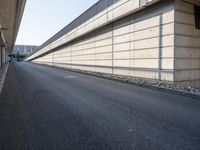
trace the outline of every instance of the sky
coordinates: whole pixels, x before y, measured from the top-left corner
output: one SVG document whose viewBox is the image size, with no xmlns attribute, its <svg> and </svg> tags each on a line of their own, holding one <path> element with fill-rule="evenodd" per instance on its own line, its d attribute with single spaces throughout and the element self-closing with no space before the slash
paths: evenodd
<svg viewBox="0 0 200 150">
<path fill-rule="evenodd" d="M 24 13 L 18 34 L 17 39 L 15 44 L 32 45 L 40 45 L 42 44 L 64 27 L 76 18 L 96 2 L 99 0 L 27 0 L 27 1 Z"/>
</svg>

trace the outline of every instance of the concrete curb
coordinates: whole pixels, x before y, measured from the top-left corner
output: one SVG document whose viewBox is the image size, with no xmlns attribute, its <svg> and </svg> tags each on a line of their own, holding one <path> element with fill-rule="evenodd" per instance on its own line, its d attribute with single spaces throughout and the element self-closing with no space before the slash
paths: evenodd
<svg viewBox="0 0 200 150">
<path fill-rule="evenodd" d="M 2 78 L 0 80 L 0 94 L 1 94 L 3 87 L 6 75 L 8 70 L 9 64 L 9 63 L 5 65 L 4 72 L 2 74 Z"/>
<path fill-rule="evenodd" d="M 38 65 L 41 65 L 53 68 L 69 71 L 73 72 L 78 73 L 94 76 L 106 79 L 110 79 L 111 80 L 120 82 L 125 83 L 136 86 L 146 88 L 160 91 L 165 92 L 166 92 L 177 95 L 188 97 L 195 99 L 200 100 L 200 95 L 189 93 L 190 92 L 179 91 L 168 88 L 153 86 L 151 85 L 139 84 L 132 82 L 126 81 L 128 80 L 124 81 L 124 80 L 119 78 L 115 78 L 111 76 L 104 76 L 103 77 L 103 73 L 99 73 L 87 71 L 75 69 L 66 68 L 62 67 L 55 66 L 44 64 L 39 64 L 32 62 L 28 62 L 30 63 Z M 104 74 L 105 75 L 105 72 Z"/>
</svg>

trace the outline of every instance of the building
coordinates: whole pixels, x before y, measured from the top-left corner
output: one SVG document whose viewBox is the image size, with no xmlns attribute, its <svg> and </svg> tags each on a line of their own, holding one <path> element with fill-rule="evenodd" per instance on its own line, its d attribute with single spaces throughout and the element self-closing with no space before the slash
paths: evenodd
<svg viewBox="0 0 200 150">
<path fill-rule="evenodd" d="M 0 72 L 2 72 L 4 67 L 8 60 L 7 58 L 9 53 L 10 54 L 11 54 L 18 32 L 22 17 L 25 6 L 26 0 L 0 0 Z"/>
<path fill-rule="evenodd" d="M 177 84 L 191 86 L 200 88 L 200 13 L 200 0 L 111 0 L 100 0 L 94 5 L 39 47 L 37 51 L 25 60 L 41 64 L 51 65 L 66 68 L 78 69 L 99 72 L 137 77 L 154 79 L 177 83 Z"/>
<path fill-rule="evenodd" d="M 15 45 L 13 49 L 13 53 L 14 55 L 19 54 L 25 56 L 29 55 L 34 52 L 35 52 L 35 51 L 38 47 L 39 46 L 27 45 Z"/>
</svg>

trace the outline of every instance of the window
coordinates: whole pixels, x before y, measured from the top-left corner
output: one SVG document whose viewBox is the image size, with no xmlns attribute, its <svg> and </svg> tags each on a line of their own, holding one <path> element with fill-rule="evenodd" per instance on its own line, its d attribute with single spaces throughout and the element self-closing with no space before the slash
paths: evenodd
<svg viewBox="0 0 200 150">
<path fill-rule="evenodd" d="M 196 29 L 200 29 L 200 6 L 194 5 L 194 9 L 195 21 L 195 25 Z"/>
</svg>

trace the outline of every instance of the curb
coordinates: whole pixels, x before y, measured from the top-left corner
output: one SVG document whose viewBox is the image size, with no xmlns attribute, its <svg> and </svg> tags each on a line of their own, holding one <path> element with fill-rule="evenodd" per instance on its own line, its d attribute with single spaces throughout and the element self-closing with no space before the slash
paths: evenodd
<svg viewBox="0 0 200 150">
<path fill-rule="evenodd" d="M 196 94 L 194 94 L 187 92 L 175 90 L 168 88 L 161 87 L 149 85 L 143 84 L 139 84 L 118 78 L 115 78 L 111 76 L 102 76 L 107 74 L 105 73 L 99 73 L 87 71 L 75 69 L 66 68 L 62 67 L 55 66 L 44 64 L 39 64 L 32 62 L 28 62 L 30 63 L 38 65 L 42 65 L 44 66 L 53 68 L 58 69 L 69 71 L 73 72 L 78 73 L 89 75 L 102 78 L 107 79 L 114 80 L 112 81 L 117 81 L 122 83 L 126 83 L 127 84 L 149 89 L 156 90 L 163 92 L 165 92 L 177 95 L 188 97 L 195 99 L 200 100 L 200 95 Z"/>
<path fill-rule="evenodd" d="M 5 79 L 7 72 L 8 71 L 9 63 L 5 65 L 4 72 L 2 74 L 2 79 L 0 81 L 0 94 L 1 94 L 3 87 Z"/>
</svg>

